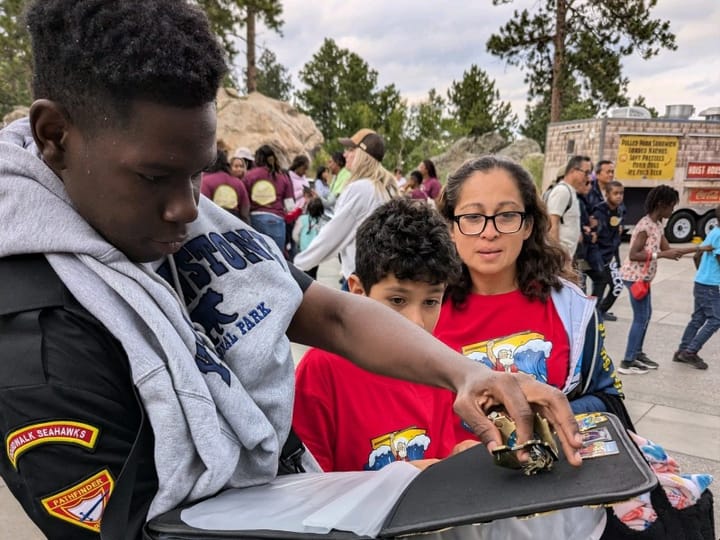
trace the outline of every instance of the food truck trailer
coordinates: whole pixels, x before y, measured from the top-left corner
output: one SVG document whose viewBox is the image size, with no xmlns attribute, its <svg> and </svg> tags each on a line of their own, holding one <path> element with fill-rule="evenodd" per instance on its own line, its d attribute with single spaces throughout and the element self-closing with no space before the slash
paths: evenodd
<svg viewBox="0 0 720 540">
<path fill-rule="evenodd" d="M 625 185 L 625 204 L 628 210 L 625 224 L 632 226 L 644 215 L 644 201 L 649 190 L 660 184 L 670 185 L 679 192 L 680 202 L 666 224 L 666 236 L 670 242 L 688 242 L 695 236 L 704 237 L 717 222 L 714 211 L 720 203 L 720 107 L 713 107 L 698 114 L 705 119 L 689 119 L 695 109 L 690 105 L 672 105 L 667 107 L 665 117 L 652 118 L 646 109 L 639 107 L 624 107 L 611 110 L 607 117 L 552 123 L 548 126 L 543 175 L 543 190 L 555 179 L 559 170 L 573 154 L 587 155 L 596 163 L 600 160 L 612 160 L 615 165 L 615 178 Z"/>
</svg>

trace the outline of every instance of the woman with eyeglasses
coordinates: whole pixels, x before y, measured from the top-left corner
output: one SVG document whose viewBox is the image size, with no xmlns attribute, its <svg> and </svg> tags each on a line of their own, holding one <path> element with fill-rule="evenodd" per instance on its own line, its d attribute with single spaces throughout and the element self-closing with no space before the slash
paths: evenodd
<svg viewBox="0 0 720 540">
<path fill-rule="evenodd" d="M 588 298 L 571 280 L 564 250 L 548 240 L 549 219 L 530 174 L 515 162 L 496 156 L 487 156 L 468 161 L 449 177 L 439 202 L 439 209 L 451 227 L 451 233 L 463 264 L 462 279 L 449 286 L 435 333 L 438 338 L 460 352 L 499 371 L 526 373 L 559 389 L 569 397 L 574 412 L 608 411 L 617 414 L 626 426 L 632 426 L 624 406 L 621 384 L 603 344 L 604 334 L 595 310 L 595 299 Z"/>
</svg>

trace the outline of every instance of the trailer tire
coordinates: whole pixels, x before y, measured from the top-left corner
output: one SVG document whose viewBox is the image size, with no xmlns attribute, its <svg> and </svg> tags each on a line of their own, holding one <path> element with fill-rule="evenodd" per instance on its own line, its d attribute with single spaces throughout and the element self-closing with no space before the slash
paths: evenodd
<svg viewBox="0 0 720 540">
<path fill-rule="evenodd" d="M 692 241 L 694 231 L 696 227 L 696 217 L 692 212 L 685 210 L 681 210 L 674 213 L 669 219 L 665 229 L 665 235 L 669 242 L 676 243 L 683 243 Z"/>
<path fill-rule="evenodd" d="M 719 223 L 718 219 L 715 214 L 714 210 L 707 213 L 699 220 L 697 227 L 697 234 L 704 239 L 713 227 L 717 227 Z"/>
</svg>

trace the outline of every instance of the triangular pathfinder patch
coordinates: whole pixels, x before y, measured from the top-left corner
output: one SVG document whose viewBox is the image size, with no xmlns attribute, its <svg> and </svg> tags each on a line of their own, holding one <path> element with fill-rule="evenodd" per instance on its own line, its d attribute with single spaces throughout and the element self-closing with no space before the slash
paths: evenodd
<svg viewBox="0 0 720 540">
<path fill-rule="evenodd" d="M 41 502 L 48 513 L 54 517 L 58 518 L 70 523 L 96 532 L 100 531 L 101 520 L 106 506 L 114 487 L 114 480 L 111 474 L 106 468 L 96 474 L 56 494 L 43 498 Z"/>
</svg>

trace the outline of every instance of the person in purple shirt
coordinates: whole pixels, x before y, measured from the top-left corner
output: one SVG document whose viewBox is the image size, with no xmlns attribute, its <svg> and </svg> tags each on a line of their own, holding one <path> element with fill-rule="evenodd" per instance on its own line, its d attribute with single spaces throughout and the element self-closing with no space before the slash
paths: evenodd
<svg viewBox="0 0 720 540">
<path fill-rule="evenodd" d="M 423 177 L 422 188 L 431 200 L 437 201 L 441 191 L 442 186 L 437 178 L 437 175 L 434 163 L 429 159 L 425 159 L 419 164 L 418 169 L 422 176 Z"/>
<path fill-rule="evenodd" d="M 295 205 L 292 186 L 288 177 L 280 168 L 278 159 L 273 149 L 268 145 L 263 145 L 255 152 L 255 167 L 246 173 L 245 181 L 250 197 L 250 215 L 251 225 L 258 231 L 271 237 L 282 251 L 285 252 L 286 234 L 285 213 L 294 209 Z"/>
<path fill-rule="evenodd" d="M 423 177 L 419 170 L 415 170 L 410 173 L 407 179 L 404 191 L 405 196 L 411 199 L 428 200 L 429 198 L 428 194 L 422 189 Z"/>
<path fill-rule="evenodd" d="M 231 168 L 224 150 L 218 149 L 215 162 L 202 174 L 201 183 L 201 193 L 210 199 L 216 204 L 250 224 L 249 201 L 248 194 L 243 181 L 231 174 Z"/>
</svg>

